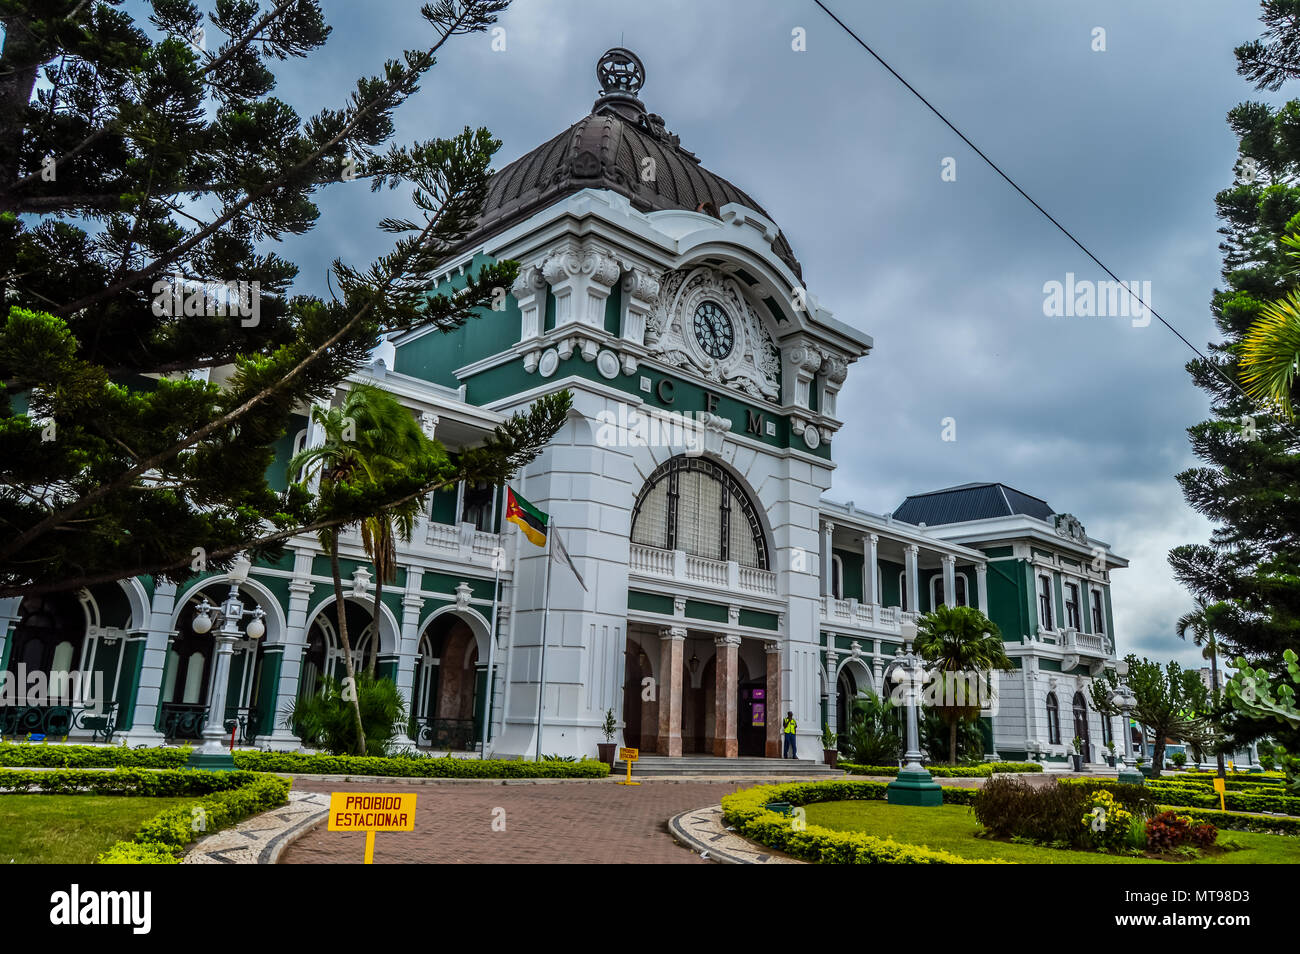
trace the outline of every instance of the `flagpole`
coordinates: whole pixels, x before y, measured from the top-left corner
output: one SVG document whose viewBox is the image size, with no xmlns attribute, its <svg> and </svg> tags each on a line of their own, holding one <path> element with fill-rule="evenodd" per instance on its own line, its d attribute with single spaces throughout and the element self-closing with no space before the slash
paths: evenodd
<svg viewBox="0 0 1300 954">
<path fill-rule="evenodd" d="M 535 752 L 535 761 L 540 761 L 543 726 L 543 711 L 546 663 L 547 626 L 549 617 L 549 588 L 551 557 L 551 538 L 554 528 L 548 525 L 544 558 L 545 558 L 544 607 L 541 631 L 541 651 L 538 696 L 537 723 L 537 736 Z"/>
<path fill-rule="evenodd" d="M 497 490 L 501 497 L 502 508 L 499 512 L 498 546 L 493 559 L 495 572 L 492 611 L 490 623 L 484 710 L 484 719 L 481 734 L 480 758 L 486 759 L 488 737 L 494 702 L 494 654 L 498 630 L 499 600 L 501 571 L 504 560 L 505 509 L 509 497 L 501 492 L 505 485 L 500 485 Z"/>
</svg>

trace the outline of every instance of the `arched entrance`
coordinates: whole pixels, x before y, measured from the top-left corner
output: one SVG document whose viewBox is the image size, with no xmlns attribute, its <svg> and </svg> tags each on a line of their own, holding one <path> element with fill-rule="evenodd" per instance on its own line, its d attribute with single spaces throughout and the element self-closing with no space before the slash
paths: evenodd
<svg viewBox="0 0 1300 954">
<path fill-rule="evenodd" d="M 654 674 L 654 661 L 646 647 L 649 642 L 649 637 L 634 638 L 629 635 L 626 644 L 622 719 L 624 724 L 622 744 L 650 753 L 656 751 L 658 738 L 658 697 Z"/>
<path fill-rule="evenodd" d="M 21 617 L 12 635 L 12 643 L 5 672 L 7 694 L 12 696 L 12 705 L 0 704 L 0 735 L 67 735 L 73 727 L 82 689 L 80 668 L 87 623 L 86 612 L 77 598 L 67 594 L 25 596 L 20 605 Z"/>
<path fill-rule="evenodd" d="M 1086 763 L 1092 761 L 1092 757 L 1089 730 L 1088 708 L 1082 692 L 1076 691 L 1072 703 L 1072 710 L 1074 737 L 1080 739 L 1082 743 L 1079 747 L 1079 753 Z"/>
<path fill-rule="evenodd" d="M 440 750 L 472 751 L 480 744 L 483 713 L 483 699 L 486 694 L 486 667 L 478 665 L 478 641 L 468 621 L 453 613 L 445 613 L 434 618 L 421 636 L 415 674 L 413 701 L 415 737 L 418 746 Z"/>
<path fill-rule="evenodd" d="M 228 598 L 230 582 L 217 580 L 191 592 L 186 598 L 175 618 L 175 632 L 167 651 L 160 699 L 157 729 L 168 739 L 174 741 L 197 741 L 210 717 L 209 702 L 217 642 L 214 630 L 201 634 L 195 632 L 193 626 L 197 608 L 205 598 L 210 604 L 219 605 Z M 261 689 L 265 640 L 244 638 L 234 643 L 224 711 L 221 715 L 222 727 L 234 722 L 239 742 L 250 745 L 262 725 L 263 715 L 256 705 Z M 239 595 L 245 610 L 249 612 L 261 605 L 257 595 L 241 588 Z"/>
</svg>

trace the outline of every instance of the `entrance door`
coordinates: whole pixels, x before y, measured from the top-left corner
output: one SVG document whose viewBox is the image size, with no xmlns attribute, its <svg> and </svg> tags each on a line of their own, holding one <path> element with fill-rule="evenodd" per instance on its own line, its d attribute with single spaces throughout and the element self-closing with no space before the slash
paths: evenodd
<svg viewBox="0 0 1300 954">
<path fill-rule="evenodd" d="M 1080 753 L 1086 763 L 1092 761 L 1089 733 L 1087 705 L 1082 693 L 1076 692 L 1072 704 L 1072 711 L 1074 727 L 1074 736 L 1081 740 Z"/>
<path fill-rule="evenodd" d="M 742 757 L 763 757 L 765 753 L 766 721 L 777 716 L 767 705 L 765 680 L 749 680 L 740 683 L 737 716 L 738 755 Z"/>
</svg>

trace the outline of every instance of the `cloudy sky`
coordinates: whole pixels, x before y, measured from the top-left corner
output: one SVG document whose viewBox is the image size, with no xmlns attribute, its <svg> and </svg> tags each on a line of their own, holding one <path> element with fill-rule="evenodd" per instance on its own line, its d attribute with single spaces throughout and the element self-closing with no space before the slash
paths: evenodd
<svg viewBox="0 0 1300 954">
<path fill-rule="evenodd" d="M 423 139 L 485 124 L 502 140 L 501 166 L 587 114 L 597 91 L 593 65 L 603 50 L 621 43 L 636 51 L 647 66 L 642 98 L 704 163 L 753 195 L 782 227 L 800 259 L 811 293 L 840 319 L 874 336 L 875 352 L 852 368 L 840 407 L 853 410 L 834 446 L 838 464 L 832 496 L 875 512 L 893 511 L 907 494 L 971 481 L 1000 480 L 1074 514 L 1133 564 L 1114 576 L 1120 649 L 1195 663 L 1199 655 L 1173 636 L 1173 623 L 1191 602 L 1172 578 L 1164 555 L 1175 544 L 1206 539 L 1210 526 L 1186 505 L 1173 475 L 1194 463 L 1183 429 L 1206 416 L 1207 402 L 1183 370 L 1190 351 L 1158 323 L 1136 328 L 1128 318 L 1045 318 L 1043 283 L 1106 277 L 809 0 L 517 0 L 500 21 L 504 35 L 461 37 L 448 46 L 422 92 L 399 113 L 399 140 Z M 1197 345 L 1215 337 L 1207 301 L 1221 276 L 1213 195 L 1230 183 L 1237 149 L 1224 116 L 1240 100 L 1286 98 L 1253 91 L 1234 71 L 1233 47 L 1260 34 L 1254 0 L 1095 0 L 1083 5 L 1036 0 L 918 0 L 889 4 L 828 0 L 828 5 L 1123 279 L 1149 283 L 1155 308 Z M 306 114 L 339 102 L 357 78 L 429 35 L 414 0 L 325 0 L 334 35 L 320 54 L 284 67 L 279 93 Z M 374 196 L 359 182 L 323 193 L 320 225 L 286 250 L 302 267 L 300 290 L 321 293 L 333 257 L 363 265 L 388 246 L 375 224 L 384 215 L 408 211 L 404 191 Z M 945 417 L 955 418 L 957 441 L 941 440 Z M 946 157 L 956 160 L 956 182 L 940 178 Z M 806 52 L 791 49 L 794 29 L 805 30 Z M 1105 51 L 1095 51 L 1097 27 L 1104 30 Z"/>
</svg>

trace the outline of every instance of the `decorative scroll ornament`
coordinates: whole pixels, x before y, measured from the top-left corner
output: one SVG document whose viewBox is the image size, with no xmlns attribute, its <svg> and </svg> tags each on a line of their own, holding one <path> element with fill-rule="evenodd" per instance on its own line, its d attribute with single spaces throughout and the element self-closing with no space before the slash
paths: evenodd
<svg viewBox="0 0 1300 954">
<path fill-rule="evenodd" d="M 735 280 L 708 267 L 668 272 L 660 285 L 655 306 L 648 317 L 645 332 L 646 346 L 654 355 L 667 363 L 689 367 L 702 376 L 721 385 L 734 387 L 753 397 L 775 402 L 779 400 L 780 354 L 761 317 L 748 300 Z M 720 359 L 713 358 L 701 347 L 694 333 L 694 317 L 697 309 L 706 302 L 713 302 L 724 311 L 735 329 L 735 345 Z"/>
<path fill-rule="evenodd" d="M 1068 539 L 1087 544 L 1088 538 L 1085 529 L 1081 523 L 1074 515 L 1066 513 L 1054 515 L 1055 530 L 1057 534 Z"/>
</svg>

